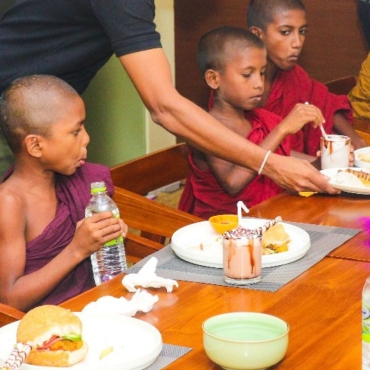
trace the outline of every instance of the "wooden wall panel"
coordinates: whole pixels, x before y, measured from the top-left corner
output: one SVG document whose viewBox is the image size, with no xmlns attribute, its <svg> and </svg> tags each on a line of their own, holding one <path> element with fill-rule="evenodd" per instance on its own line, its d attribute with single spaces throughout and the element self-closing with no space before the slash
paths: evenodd
<svg viewBox="0 0 370 370">
<path fill-rule="evenodd" d="M 312 77 L 320 81 L 325 82 L 344 76 L 358 73 L 361 64 L 367 54 L 367 50 L 361 29 L 357 18 L 356 7 L 356 0 L 305 0 L 308 16 L 309 31 L 300 60 L 300 63 Z M 202 107 L 207 107 L 208 90 L 201 77 L 196 64 L 196 50 L 198 41 L 201 35 L 210 29 L 223 25 L 232 25 L 240 27 L 246 27 L 246 10 L 250 0 L 174 0 L 175 8 L 175 57 L 176 85 L 179 92 Z"/>
</svg>

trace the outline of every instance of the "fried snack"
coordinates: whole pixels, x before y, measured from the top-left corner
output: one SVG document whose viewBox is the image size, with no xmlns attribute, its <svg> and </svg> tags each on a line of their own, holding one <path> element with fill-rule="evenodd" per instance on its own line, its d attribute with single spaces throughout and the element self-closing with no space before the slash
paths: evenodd
<svg viewBox="0 0 370 370">
<path fill-rule="evenodd" d="M 362 171 L 363 170 L 358 171 L 349 168 L 344 171 L 346 172 L 356 176 L 356 177 L 360 179 L 360 180 L 364 186 L 370 187 L 370 173 Z"/>
<path fill-rule="evenodd" d="M 279 253 L 288 251 L 288 245 L 290 241 L 290 235 L 285 231 L 284 226 L 280 223 L 278 223 L 272 227 L 262 234 L 262 255 Z"/>
</svg>

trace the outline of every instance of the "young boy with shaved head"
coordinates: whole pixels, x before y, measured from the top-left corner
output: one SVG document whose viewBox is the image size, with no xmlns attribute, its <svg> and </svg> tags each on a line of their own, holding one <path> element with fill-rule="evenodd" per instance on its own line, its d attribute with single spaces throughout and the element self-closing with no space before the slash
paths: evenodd
<svg viewBox="0 0 370 370">
<path fill-rule="evenodd" d="M 90 183 L 97 181 L 105 181 L 111 195 L 113 189 L 109 169 L 104 166 L 86 163 L 87 149 L 89 138 L 84 126 L 85 120 L 85 110 L 83 101 L 76 91 L 67 83 L 56 77 L 44 75 L 32 75 L 15 80 L 3 94 L 0 104 L 0 120 L 1 128 L 15 157 L 15 163 L 6 174 L 3 182 L 0 186 L 0 302 L 4 303 L 24 311 L 41 304 L 58 304 L 94 286 L 90 259 L 90 255 L 98 250 L 104 243 L 125 233 L 128 227 L 122 221 L 114 218 L 111 212 L 104 212 L 85 219 L 84 210 L 90 197 Z"/>
<path fill-rule="evenodd" d="M 264 108 L 284 118 L 296 104 L 307 102 L 316 106 L 321 110 L 325 118 L 324 128 L 327 133 L 337 133 L 349 136 L 355 149 L 366 146 L 365 142 L 355 131 L 351 125 L 352 121 L 352 109 L 347 96 L 329 93 L 327 87 L 323 84 L 310 78 L 308 74 L 297 63 L 302 50 L 308 28 L 306 9 L 301 0 L 251 0 L 247 12 L 247 27 L 265 43 L 267 51 L 267 63 L 263 96 L 259 105 Z M 319 142 L 321 134 L 320 129 L 311 125 L 306 125 L 291 137 L 292 150 L 314 156 L 319 148 Z M 319 54 L 311 57 L 320 58 Z"/>
<path fill-rule="evenodd" d="M 317 125 L 323 123 L 323 117 L 319 109 L 313 105 L 297 104 L 284 120 L 274 114 L 263 109 L 255 109 L 260 103 L 263 94 L 266 65 L 266 49 L 264 44 L 256 35 L 245 29 L 225 26 L 211 30 L 200 38 L 198 49 L 198 66 L 206 82 L 214 94 L 214 104 L 209 113 L 227 127 L 242 137 L 271 152 L 286 156 L 290 155 L 290 143 L 285 138 L 300 129 L 308 122 L 313 122 Z M 204 218 L 217 214 L 236 213 L 238 200 L 242 200 L 248 208 L 284 190 L 267 177 L 255 172 L 192 148 L 189 155 L 191 169 L 179 205 L 180 209 Z"/>
</svg>

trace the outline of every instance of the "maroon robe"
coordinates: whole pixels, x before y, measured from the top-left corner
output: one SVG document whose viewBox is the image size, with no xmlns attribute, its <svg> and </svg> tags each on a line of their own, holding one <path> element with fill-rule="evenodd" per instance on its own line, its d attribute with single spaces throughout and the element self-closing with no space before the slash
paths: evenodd
<svg viewBox="0 0 370 370">
<path fill-rule="evenodd" d="M 269 178 L 262 175 L 258 175 L 238 194 L 233 196 L 226 193 L 210 170 L 202 171 L 198 169 L 193 160 L 191 149 L 188 156 L 191 168 L 191 172 L 187 179 L 180 201 L 178 209 L 198 216 L 207 219 L 211 216 L 219 214 L 237 213 L 237 202 L 240 200 L 244 202 L 247 207 L 251 207 L 283 191 L 284 190 Z M 281 118 L 273 114 L 262 109 L 256 109 L 245 114 L 252 126 L 252 130 L 247 135 L 246 139 L 258 145 L 281 120 Z M 285 139 L 275 152 L 286 156 L 290 154 L 289 141 Z"/>
<path fill-rule="evenodd" d="M 77 222 L 83 218 L 86 205 L 88 204 L 90 197 L 90 183 L 98 181 L 105 181 L 109 195 L 113 195 L 113 186 L 108 167 L 96 164 L 86 163 L 70 176 L 56 175 L 56 191 L 59 202 L 55 218 L 44 230 L 41 235 L 30 241 L 26 245 L 26 262 L 24 276 L 38 270 L 49 262 L 65 248 L 71 241 L 75 233 Z M 62 280 L 49 295 L 36 304 L 38 305 L 47 304 L 58 304 L 87 290 L 95 286 L 91 266 L 90 257 L 83 261 Z M 4 176 L 5 180 L 12 173 L 12 169 Z"/>
<path fill-rule="evenodd" d="M 308 74 L 297 64 L 291 71 L 279 71 L 272 86 L 268 100 L 263 108 L 284 118 L 293 108 L 298 103 L 303 103 L 308 102 L 318 107 L 321 111 L 326 121 L 324 125 L 325 130 L 328 134 L 334 132 L 334 114 L 340 110 L 351 124 L 353 120 L 352 109 L 350 103 L 346 95 L 337 95 L 330 93 L 324 84 L 310 78 Z M 293 150 L 315 156 L 320 144 L 321 131 L 319 127 L 314 128 L 312 124 L 306 124 L 303 129 L 290 136 L 291 140 L 291 150 Z"/>
</svg>

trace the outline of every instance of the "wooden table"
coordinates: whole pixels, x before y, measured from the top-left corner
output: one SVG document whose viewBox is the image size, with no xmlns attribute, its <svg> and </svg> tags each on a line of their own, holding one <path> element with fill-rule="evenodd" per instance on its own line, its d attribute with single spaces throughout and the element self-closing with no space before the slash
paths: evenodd
<svg viewBox="0 0 370 370">
<path fill-rule="evenodd" d="M 369 218 L 369 229 L 370 227 L 370 196 L 349 194 L 343 192 L 339 195 L 332 195 L 316 194 L 306 198 L 295 194 L 283 193 L 264 202 L 250 209 L 249 216 L 264 218 L 273 218 L 279 215 L 284 219 L 282 220 L 322 225 L 344 227 L 350 228 L 363 229 L 367 218 Z M 330 253 L 329 256 L 356 260 L 361 260 L 370 262 L 370 237 L 368 232 L 364 231 L 354 237 Z"/>
<path fill-rule="evenodd" d="M 284 359 L 272 369 L 285 370 L 310 370 L 323 369 L 344 370 L 361 368 L 361 291 L 366 279 L 370 274 L 370 252 L 366 245 L 368 236 L 365 232 L 361 232 L 329 255 L 336 258 L 326 257 L 307 271 L 276 292 L 266 292 L 179 281 L 179 287 L 171 293 L 166 293 L 164 289 L 148 289 L 153 294 L 158 294 L 160 300 L 149 313 L 134 316 L 156 326 L 162 334 L 164 343 L 194 348 L 190 352 L 170 365 L 165 369 L 221 369 L 208 359 L 203 348 L 201 326 L 204 320 L 214 315 L 234 311 L 247 311 L 262 312 L 276 315 L 287 321 L 291 328 L 288 352 Z M 370 217 L 370 198 L 343 194 L 337 196 L 317 195 L 306 198 L 296 195 L 284 193 L 251 209 L 250 216 L 272 218 L 281 215 L 283 220 L 354 228 L 361 228 L 361 216 Z M 88 303 L 94 301 L 103 295 L 123 296 L 130 300 L 132 295 L 121 285 L 121 276 L 61 304 L 65 307 L 78 312 Z"/>
<path fill-rule="evenodd" d="M 165 369 L 221 369 L 208 359 L 204 351 L 202 341 L 202 322 L 213 315 L 236 311 L 251 311 L 269 313 L 280 317 L 289 323 L 291 329 L 287 355 L 274 369 L 285 370 L 304 370 L 327 369 L 339 370 L 360 369 L 361 363 L 361 292 L 364 282 L 370 271 L 370 263 L 327 257 L 275 293 L 179 281 L 179 287 L 171 293 L 166 293 L 164 289 L 148 289 L 151 294 L 158 294 L 159 301 L 148 314 L 137 314 L 136 317 L 154 325 L 161 332 L 164 343 L 184 346 L 194 348 L 190 352 L 170 365 Z M 132 295 L 121 285 L 120 276 L 66 302 L 62 306 L 78 312 L 88 303 L 104 295 L 123 296 L 129 299 Z"/>
</svg>

